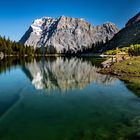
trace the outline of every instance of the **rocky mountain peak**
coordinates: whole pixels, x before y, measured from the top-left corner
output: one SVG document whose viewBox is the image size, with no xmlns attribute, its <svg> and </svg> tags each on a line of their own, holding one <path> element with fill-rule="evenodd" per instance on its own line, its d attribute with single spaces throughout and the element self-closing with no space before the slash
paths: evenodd
<svg viewBox="0 0 140 140">
<path fill-rule="evenodd" d="M 115 24 L 111 22 L 106 22 L 108 23 L 104 23 L 102 26 L 106 28 L 109 28 L 112 29 L 110 28 L 114 29 L 118 29 L 118 28 Z"/>
<path fill-rule="evenodd" d="M 112 23 L 107 23 L 100 26 L 94 27 L 83 19 L 81 18 L 73 18 L 62 16 L 58 18 L 56 18 L 44 17 L 40 19 L 36 19 L 32 24 L 29 29 L 21 39 L 20 42 L 26 45 L 33 46 L 34 48 L 39 47 L 46 47 L 49 53 L 51 49 L 52 48 L 56 50 L 56 52 L 61 53 L 69 51 L 72 52 L 82 51 L 83 49 L 88 48 L 92 46 L 92 44 L 96 44 L 98 42 L 105 42 L 107 37 L 109 40 L 119 31 L 118 28 Z"/>
<path fill-rule="evenodd" d="M 59 19 L 59 21 L 57 27 L 59 29 L 70 30 L 74 30 L 78 28 L 84 28 L 88 29 L 90 25 L 90 24 L 83 19 L 81 18 L 82 19 L 76 18 L 71 18 L 63 16 L 62 15 Z"/>
<path fill-rule="evenodd" d="M 31 27 L 33 31 L 36 35 L 41 35 L 44 29 L 45 31 L 45 27 L 47 29 L 49 29 L 49 27 L 58 19 L 54 19 L 50 17 L 45 17 L 38 19 L 34 20 L 32 24 L 31 23 Z"/>
</svg>

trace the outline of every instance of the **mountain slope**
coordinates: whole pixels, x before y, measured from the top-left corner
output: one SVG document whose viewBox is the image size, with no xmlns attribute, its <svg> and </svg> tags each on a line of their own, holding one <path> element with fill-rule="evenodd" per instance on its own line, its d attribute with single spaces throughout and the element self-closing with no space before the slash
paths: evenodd
<svg viewBox="0 0 140 140">
<path fill-rule="evenodd" d="M 108 39 L 109 40 L 119 31 L 117 27 L 113 24 L 111 23 L 107 23 L 100 26 L 94 27 L 83 19 L 74 18 L 70 18 L 62 16 L 60 18 L 56 18 L 56 19 L 48 17 L 46 17 L 39 19 L 35 20 L 30 27 L 23 37 L 21 38 L 20 43 L 27 45 L 33 46 L 35 48 L 40 47 L 44 50 L 45 46 L 47 48 L 47 52 L 51 52 L 56 51 L 57 53 L 72 52 L 82 51 L 83 49 L 88 48 L 92 46 L 92 44 L 96 44 L 98 42 L 104 42 Z"/>
<path fill-rule="evenodd" d="M 111 39 L 107 45 L 108 46 L 104 49 L 113 49 L 117 47 L 127 46 L 131 44 L 133 44 L 140 43 L 140 11 L 139 13 L 128 21 L 123 29 L 118 32 L 113 38 L 114 39 Z"/>
</svg>

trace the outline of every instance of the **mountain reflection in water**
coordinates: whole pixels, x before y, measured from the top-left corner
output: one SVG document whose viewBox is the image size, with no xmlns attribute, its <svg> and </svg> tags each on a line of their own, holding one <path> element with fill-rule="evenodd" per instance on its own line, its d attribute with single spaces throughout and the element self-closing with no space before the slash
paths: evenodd
<svg viewBox="0 0 140 140">
<path fill-rule="evenodd" d="M 43 60 L 43 59 L 38 62 L 34 59 L 35 60 L 30 63 L 26 63 L 24 67 L 23 66 L 23 70 L 29 78 L 36 89 L 45 89 L 50 91 L 51 90 L 55 90 L 66 91 L 76 89 L 82 89 L 88 85 L 89 84 L 93 82 L 98 83 L 96 84 L 110 85 L 114 84 L 114 81 L 116 81 L 116 78 L 113 78 L 107 75 L 102 75 L 97 72 L 100 69 L 95 65 L 90 62 L 91 61 L 86 61 L 81 58 L 70 58 L 72 59 L 62 57 L 58 57 L 55 59 L 51 60 L 51 58 L 50 58 L 47 60 Z"/>
</svg>

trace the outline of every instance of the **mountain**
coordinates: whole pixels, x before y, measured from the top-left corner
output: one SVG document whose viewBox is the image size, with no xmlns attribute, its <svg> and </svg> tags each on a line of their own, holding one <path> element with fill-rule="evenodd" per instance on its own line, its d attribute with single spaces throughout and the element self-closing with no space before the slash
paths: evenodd
<svg viewBox="0 0 140 140">
<path fill-rule="evenodd" d="M 106 42 L 106 40 L 110 40 L 119 30 L 113 23 L 107 23 L 100 26 L 98 26 L 94 27 L 83 19 L 75 18 L 71 18 L 63 16 L 59 17 L 61 18 L 56 18 L 44 17 L 40 19 L 36 19 L 32 24 L 24 35 L 19 42 L 29 46 L 33 46 L 34 48 L 41 47 L 42 50 L 47 50 L 47 52 L 54 52 L 54 51 L 58 53 L 71 52 L 76 52 L 80 50 L 81 51 L 84 49 L 91 47 L 92 45 L 101 42 Z"/>
<path fill-rule="evenodd" d="M 109 42 L 105 48 L 106 50 L 106 48 L 109 49 L 113 49 L 117 47 L 121 47 L 131 45 L 129 44 L 133 44 L 140 43 L 140 12 L 132 18 L 126 23 L 125 27 L 116 34 Z"/>
</svg>

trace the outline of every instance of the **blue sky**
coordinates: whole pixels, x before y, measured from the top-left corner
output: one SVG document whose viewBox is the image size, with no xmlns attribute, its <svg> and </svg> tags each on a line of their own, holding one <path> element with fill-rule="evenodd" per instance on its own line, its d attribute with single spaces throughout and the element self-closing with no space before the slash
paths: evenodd
<svg viewBox="0 0 140 140">
<path fill-rule="evenodd" d="M 33 20 L 44 16 L 54 17 L 58 17 L 62 15 L 68 16 L 71 17 L 76 17 L 83 18 L 94 25 L 97 25 L 110 21 L 122 28 L 129 18 L 133 16 L 138 12 L 140 11 L 140 0 L 2 0 L 0 3 L 0 35 L 8 37 L 10 37 L 10 39 L 18 41 L 29 27 Z"/>
</svg>

